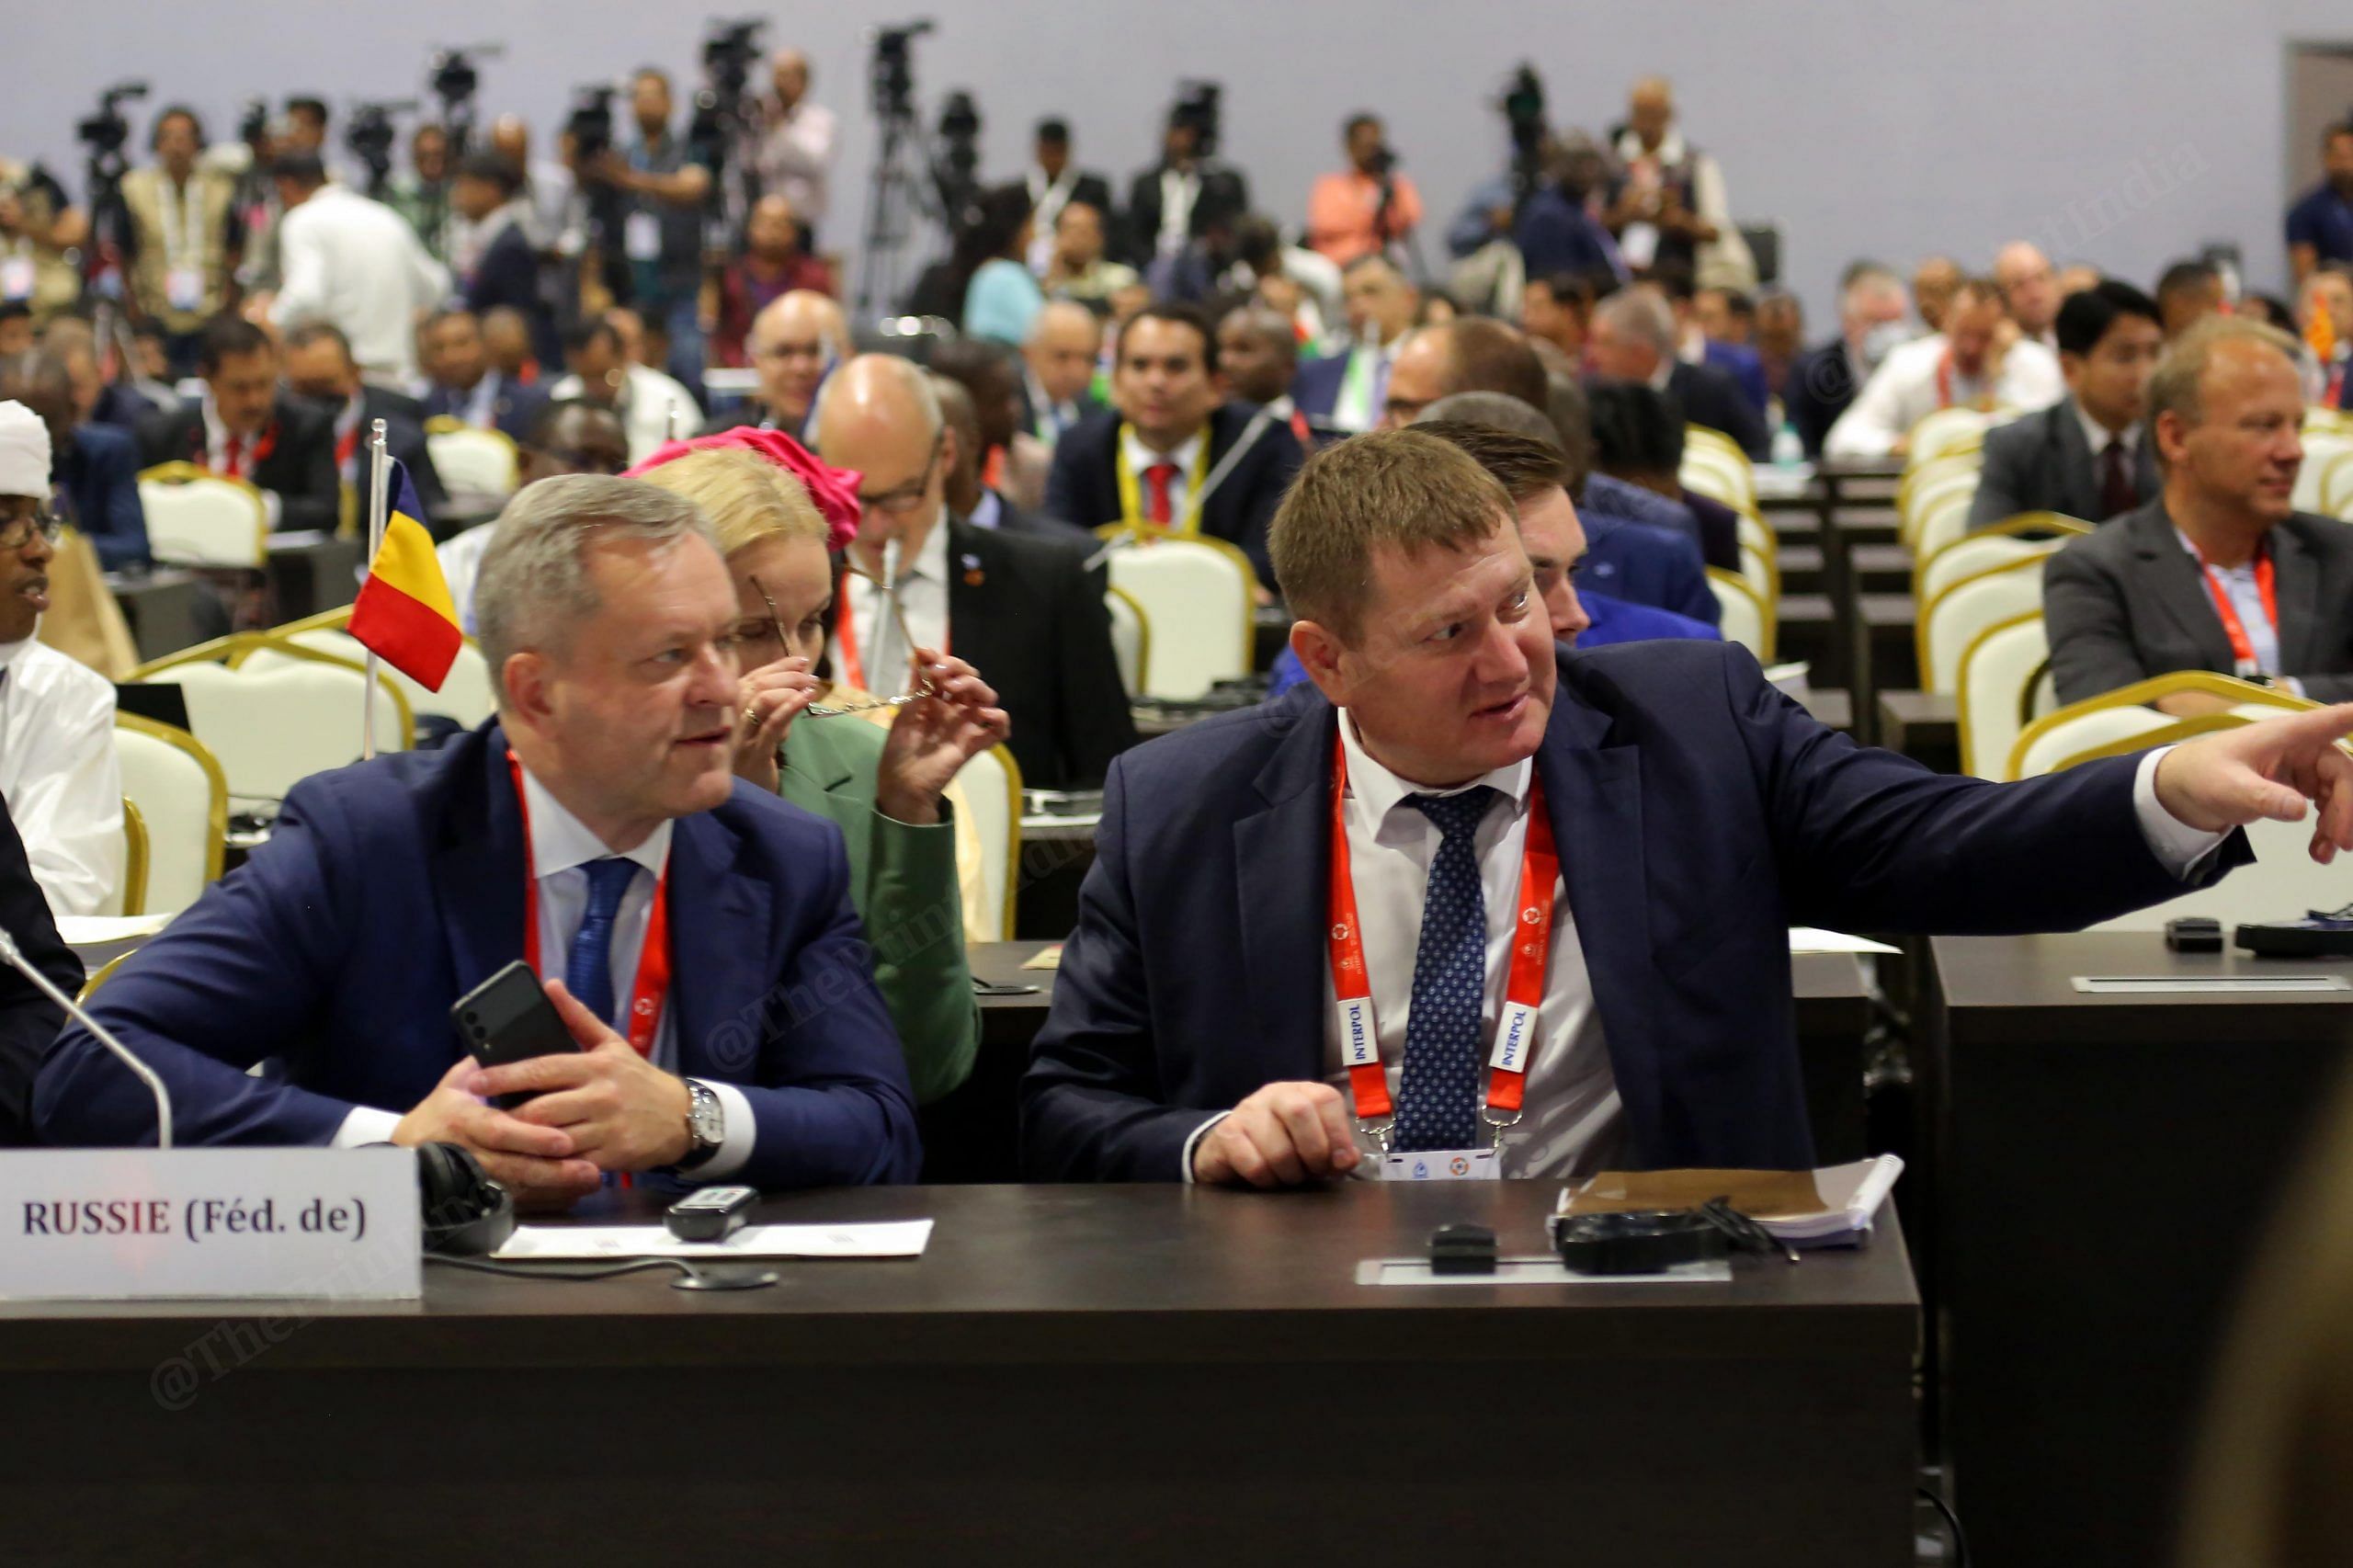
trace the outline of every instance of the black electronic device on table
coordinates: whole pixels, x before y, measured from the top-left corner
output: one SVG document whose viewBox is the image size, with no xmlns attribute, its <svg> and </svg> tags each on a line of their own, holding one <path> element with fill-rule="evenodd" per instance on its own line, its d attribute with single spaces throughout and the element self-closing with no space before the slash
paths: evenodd
<svg viewBox="0 0 2353 1568">
<path fill-rule="evenodd" d="M 2271 923 L 2242 923 L 2234 928 L 2235 946 L 2260 956 L 2291 958 L 2353 958 L 2353 904 L 2332 911 L 2309 911 L 2303 919 Z"/>
<path fill-rule="evenodd" d="M 580 1047 L 554 1007 L 538 976 L 526 963 L 517 960 L 494 974 L 454 1004 L 449 1014 L 469 1051 L 483 1068 L 501 1066 L 546 1055 L 578 1051 Z M 495 1096 L 493 1103 L 506 1110 L 532 1096 L 526 1095 Z"/>
<path fill-rule="evenodd" d="M 759 1195 L 756 1188 L 745 1186 L 704 1187 L 676 1202 L 665 1210 L 665 1224 L 672 1235 L 685 1242 L 710 1243 L 722 1241 L 744 1226 Z"/>
</svg>

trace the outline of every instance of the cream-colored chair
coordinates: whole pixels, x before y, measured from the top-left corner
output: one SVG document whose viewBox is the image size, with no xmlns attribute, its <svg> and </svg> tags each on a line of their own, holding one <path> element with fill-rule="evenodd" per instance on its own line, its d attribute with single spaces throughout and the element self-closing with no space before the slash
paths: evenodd
<svg viewBox="0 0 2353 1568">
<path fill-rule="evenodd" d="M 1744 577 L 1720 568 L 1706 569 L 1708 583 L 1716 598 L 1720 612 L 1719 627 L 1724 640 L 1736 642 L 1748 649 L 1761 664 L 1772 664 L 1774 656 L 1776 625 L 1760 597 Z"/>
<path fill-rule="evenodd" d="M 148 469 L 139 475 L 138 489 L 152 552 L 157 562 L 176 565 L 224 568 L 258 568 L 267 560 L 267 511 L 260 491 L 248 482 L 212 475 L 188 462 L 173 462 Z"/>
<path fill-rule="evenodd" d="M 1018 766 L 1006 747 L 999 745 L 972 757 L 956 774 L 955 782 L 961 791 L 965 811 L 977 830 L 981 851 L 979 858 L 980 898 L 965 897 L 967 942 L 991 942 L 1011 938 L 1019 874 L 1022 787 Z"/>
<path fill-rule="evenodd" d="M 139 679 L 183 687 L 193 732 L 218 758 L 232 797 L 242 805 L 275 806 L 300 779 L 351 763 L 361 756 L 365 668 L 324 653 L 246 634 L 141 666 Z M 414 744 L 414 722 L 404 697 L 391 679 L 379 676 L 380 699 L 374 711 L 374 747 L 379 753 L 407 749 Z M 247 673 L 236 665 L 263 647 L 290 651 L 292 656 Z"/>
<path fill-rule="evenodd" d="M 2343 521 L 2353 522 L 2353 450 L 2343 450 L 2328 458 L 2321 479 L 2318 512 Z M 2308 454 L 2307 464 L 2312 460 Z"/>
<path fill-rule="evenodd" d="M 1780 578 L 1777 561 L 1772 554 L 1759 549 L 1744 539 L 1740 543 L 1741 568 L 1740 574 L 1756 595 L 1768 619 L 1777 622 L 1780 597 Z"/>
<path fill-rule="evenodd" d="M 1957 483 L 1940 492 L 1924 504 L 1907 538 L 1915 557 L 1932 555 L 1968 534 L 1968 520 L 1977 489 L 1974 476 L 1965 484 Z"/>
<path fill-rule="evenodd" d="M 1738 512 L 1754 511 L 1756 502 L 1753 467 L 1747 456 L 1730 439 L 1702 426 L 1688 426 L 1677 480 L 1686 487 L 1706 495 Z"/>
<path fill-rule="evenodd" d="M 145 824 L 146 856 L 142 896 L 136 907 L 124 907 L 123 914 L 173 913 L 186 909 L 222 873 L 228 811 L 228 786 L 219 761 L 192 733 L 135 715 L 117 712 L 115 744 L 125 795 Z"/>
<path fill-rule="evenodd" d="M 1131 703 L 1141 694 L 1143 671 L 1147 668 L 1150 642 L 1149 622 L 1142 608 L 1133 596 L 1115 586 L 1106 589 L 1106 607 L 1109 615 L 1113 649 L 1120 670 L 1122 686 Z"/>
<path fill-rule="evenodd" d="M 2030 512 L 1967 533 L 1930 553 L 1922 553 L 1915 562 L 1913 590 L 1915 602 L 1924 604 L 1949 584 L 1984 570 L 2031 555 L 2052 553 L 2077 535 L 2093 531 L 2090 524 L 2052 512 Z"/>
<path fill-rule="evenodd" d="M 1920 687 L 1926 691 L 1953 695 L 1962 652 L 1985 629 L 2041 605 L 2042 557 L 2033 556 L 2002 564 L 1952 582 L 1918 609 L 1915 642 Z"/>
<path fill-rule="evenodd" d="M 122 874 L 102 900 L 97 913 L 103 916 L 125 916 L 143 914 L 148 875 L 149 838 L 144 818 L 135 802 L 127 795 L 121 798 L 120 807 L 125 844 Z"/>
<path fill-rule="evenodd" d="M 496 698 L 487 660 L 473 639 L 463 640 L 438 692 L 432 691 L 389 665 L 380 665 L 380 673 L 402 691 L 413 713 L 439 715 L 471 730 L 486 720 L 496 710 Z M 267 639 L 325 653 L 365 667 L 369 650 L 347 631 L 324 627 L 289 631 L 282 628 L 267 634 Z M 270 647 L 257 647 L 240 665 L 241 669 L 269 668 L 272 661 L 284 662 L 290 655 Z"/>
<path fill-rule="evenodd" d="M 2336 463 L 2353 453 L 2353 437 L 2329 430 L 2307 431 L 2302 435 L 2303 458 L 2290 498 L 2291 506 L 2300 511 L 2328 514 L 2326 479 Z"/>
<path fill-rule="evenodd" d="M 2147 705 L 2177 694 L 2196 693 L 2222 698 L 2234 705 L 2232 711 L 2256 715 L 2302 710 L 2317 705 L 2287 692 L 2206 671 L 2182 671 L 2154 677 L 2060 708 L 2029 723 L 2013 746 L 2006 774 L 2010 778 L 2033 778 L 2112 748 L 2133 749 L 2147 737 L 2183 722 Z"/>
<path fill-rule="evenodd" d="M 2049 669 L 2049 645 L 2040 610 L 2029 610 L 1983 630 L 1962 653 L 1955 684 L 1961 771 L 1985 778 L 2000 778 L 2017 738 L 2026 722 L 2056 707 Z"/>
<path fill-rule="evenodd" d="M 1110 524 L 1097 533 L 1115 543 L 1108 557 L 1109 585 L 1131 596 L 1154 631 L 1143 667 L 1142 694 L 1145 698 L 1192 699 L 1206 695 L 1215 681 L 1248 676 L 1255 656 L 1255 576 L 1245 555 L 1224 540 Z"/>
<path fill-rule="evenodd" d="M 450 493 L 503 499 L 516 492 L 519 479 L 519 459 L 515 442 L 500 430 L 472 427 L 446 415 L 427 421 L 426 449 L 434 468 Z"/>
<path fill-rule="evenodd" d="M 1917 467 L 1954 454 L 1981 449 L 1985 432 L 2001 420 L 2001 415 L 1965 406 L 1952 406 L 1933 411 L 1915 424 L 1911 432 L 1906 457 L 1906 468 Z"/>
</svg>

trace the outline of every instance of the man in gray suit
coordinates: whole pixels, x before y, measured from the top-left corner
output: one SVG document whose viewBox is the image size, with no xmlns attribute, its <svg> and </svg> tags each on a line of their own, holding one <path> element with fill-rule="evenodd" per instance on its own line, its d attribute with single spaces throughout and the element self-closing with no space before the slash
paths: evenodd
<svg viewBox="0 0 2353 1568">
<path fill-rule="evenodd" d="M 2246 319 L 2217 318 L 2189 330 L 2171 347 L 2150 381 L 2148 433 L 2165 476 L 2160 498 L 2071 543 L 2051 559 L 2044 575 L 2044 606 L 2058 696 L 2070 703 L 2168 672 L 2204 669 L 2278 685 L 2323 702 L 2353 700 L 2353 525 L 2294 511 L 2290 501 L 2302 460 L 2302 389 L 2293 338 Z M 2157 704 L 2164 711 L 2187 716 L 2229 707 L 2221 697 L 2181 693 Z"/>
<path fill-rule="evenodd" d="M 2109 278 L 2065 299 L 2056 324 L 2059 358 L 2070 394 L 2048 409 L 2022 417 L 1986 434 L 1980 485 L 1972 503 L 1969 526 L 1977 529 L 2024 512 L 2051 511 L 2097 523 L 2155 499 L 2161 487 L 2155 455 L 2141 424 L 2147 402 L 2147 384 L 2164 344 L 2156 302 L 2131 285 Z"/>
</svg>

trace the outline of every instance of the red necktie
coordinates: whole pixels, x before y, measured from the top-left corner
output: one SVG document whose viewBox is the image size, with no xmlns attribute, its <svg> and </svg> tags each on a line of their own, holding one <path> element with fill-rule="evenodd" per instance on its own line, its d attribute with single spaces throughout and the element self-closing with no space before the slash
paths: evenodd
<svg viewBox="0 0 2353 1568">
<path fill-rule="evenodd" d="M 2124 442 L 2120 438 L 2112 437 L 2103 453 L 2102 508 L 2104 520 L 2134 508 L 2138 504 L 2137 489 L 2131 471 Z"/>
<path fill-rule="evenodd" d="M 229 477 L 242 477 L 242 467 L 244 446 L 244 437 L 232 432 L 227 438 L 224 458 L 224 471 Z"/>
<path fill-rule="evenodd" d="M 1176 464 L 1164 460 L 1146 469 L 1144 476 L 1150 490 L 1149 506 L 1149 521 L 1163 527 L 1170 526 L 1172 520 L 1169 487 L 1177 472 Z"/>
</svg>

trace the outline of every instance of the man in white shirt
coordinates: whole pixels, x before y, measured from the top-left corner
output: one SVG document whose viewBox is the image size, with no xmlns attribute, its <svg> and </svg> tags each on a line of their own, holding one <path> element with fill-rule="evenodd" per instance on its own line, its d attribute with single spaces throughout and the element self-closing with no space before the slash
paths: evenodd
<svg viewBox="0 0 2353 1568">
<path fill-rule="evenodd" d="M 799 50 L 786 49 L 776 53 L 772 64 L 773 95 L 762 103 L 764 128 L 756 163 L 763 191 L 785 196 L 813 236 L 824 221 L 837 136 L 836 116 L 826 108 L 806 101 L 811 74 L 808 57 Z"/>
<path fill-rule="evenodd" d="M 104 677 L 36 639 L 40 614 L 49 608 L 47 573 L 59 527 L 50 511 L 51 449 L 46 425 L 21 403 L 0 403 L 0 795 L 26 844 L 34 876 L 54 914 L 98 914 L 119 891 L 126 855 L 119 765 L 113 745 L 114 692 Z"/>
<path fill-rule="evenodd" d="M 667 374 L 630 359 L 625 354 L 621 335 L 610 321 L 600 319 L 581 323 L 566 333 L 565 350 L 569 372 L 550 389 L 551 402 L 582 399 L 613 409 L 627 431 L 631 464 L 642 461 L 666 440 L 698 435 L 702 427 L 702 414 L 684 387 Z"/>
<path fill-rule="evenodd" d="M 1945 312 L 1946 330 L 1892 349 L 1829 433 L 1824 450 L 1830 458 L 1862 460 L 1901 458 L 1908 452 L 1912 429 L 1931 413 L 1952 406 L 2027 414 L 2048 407 L 2064 394 L 2064 382 L 2055 355 L 2037 342 L 2014 338 L 2018 329 L 2005 315 L 2000 288 L 1989 279 L 1969 279 L 1955 292 Z"/>
<path fill-rule="evenodd" d="M 301 154 L 280 158 L 272 169 L 284 212 L 279 240 L 282 285 L 267 308 L 269 322 L 281 331 L 318 320 L 342 330 L 367 378 L 403 389 L 416 380 L 415 336 L 419 317 L 447 296 L 450 284 L 449 270 L 428 254 L 412 228 L 392 209 L 341 186 L 329 186 L 317 157 Z"/>
<path fill-rule="evenodd" d="M 1273 544 L 1298 655 L 1316 688 L 1160 741 L 1114 767 L 1079 915 L 1023 1087 L 1023 1160 L 1030 1179 L 1155 1180 L 1278 1187 L 1363 1171 L 1405 1180 L 1678 1167 L 1802 1168 L 1814 1163 L 1790 1011 L 1789 925 L 1935 931 L 2066 929 L 2177 894 L 2250 858 L 2235 825 L 2306 812 L 2295 778 L 2320 801 L 2312 851 L 2324 863 L 2353 844 L 2353 760 L 2333 744 L 2353 726 L 2350 704 L 2010 785 L 1938 774 L 1828 732 L 1771 687 L 1736 644 L 1683 640 L 1574 652 L 1558 647 L 1506 493 L 1465 451 L 1409 429 L 1357 437 L 1313 458 L 1282 504 Z"/>
</svg>

